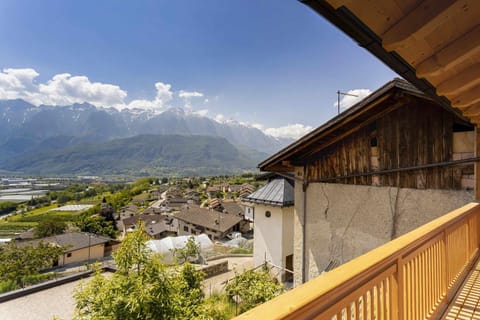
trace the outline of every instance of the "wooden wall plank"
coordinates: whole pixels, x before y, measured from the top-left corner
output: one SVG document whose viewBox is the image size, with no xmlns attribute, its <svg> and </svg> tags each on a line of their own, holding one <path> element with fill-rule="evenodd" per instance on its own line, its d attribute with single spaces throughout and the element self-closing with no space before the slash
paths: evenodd
<svg viewBox="0 0 480 320">
<path fill-rule="evenodd" d="M 353 133 L 316 154 L 311 162 L 312 170 L 308 171 L 314 179 L 330 178 L 340 176 L 347 176 L 362 173 L 372 172 L 371 157 L 371 138 L 376 136 L 378 155 L 378 170 L 393 169 L 448 161 L 452 160 L 453 152 L 453 126 L 455 119 L 454 115 L 435 105 L 428 103 L 409 100 L 408 104 L 392 111 L 359 129 Z M 398 186 L 408 188 L 461 189 L 461 176 L 457 167 L 450 167 L 446 166 L 398 173 L 393 173 L 380 175 L 379 180 L 380 185 L 387 186 Z M 336 179 L 336 183 L 371 185 L 373 180 L 371 175 L 367 176 Z"/>
</svg>

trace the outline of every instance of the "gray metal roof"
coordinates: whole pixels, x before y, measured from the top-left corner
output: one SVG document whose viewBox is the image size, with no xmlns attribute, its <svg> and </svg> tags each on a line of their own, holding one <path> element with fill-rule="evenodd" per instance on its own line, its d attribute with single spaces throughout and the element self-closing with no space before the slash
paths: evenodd
<svg viewBox="0 0 480 320">
<path fill-rule="evenodd" d="M 19 243 L 19 245 L 23 245 L 30 244 L 36 245 L 42 241 L 46 243 L 53 243 L 62 246 L 66 247 L 66 252 L 70 252 L 76 250 L 110 242 L 111 241 L 118 241 L 113 239 L 108 238 L 94 234 L 85 233 L 81 232 L 72 232 L 39 239 L 31 241 Z"/>
<path fill-rule="evenodd" d="M 267 184 L 263 187 L 254 192 L 245 198 L 245 201 L 262 204 L 277 206 L 290 206 L 294 204 L 294 188 L 293 183 L 287 179 L 282 178 L 278 178 L 273 180 Z"/>
</svg>

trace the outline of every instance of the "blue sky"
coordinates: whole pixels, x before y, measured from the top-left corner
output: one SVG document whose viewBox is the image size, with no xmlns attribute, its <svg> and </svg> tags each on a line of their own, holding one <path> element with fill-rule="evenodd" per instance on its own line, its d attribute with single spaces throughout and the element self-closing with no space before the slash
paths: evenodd
<svg viewBox="0 0 480 320">
<path fill-rule="evenodd" d="M 336 90 L 376 89 L 397 75 L 310 9 L 296 0 L 171 0 L 133 1 L 1 0 L 0 8 L 0 98 L 24 98 L 37 104 L 66 104 L 83 100 L 99 105 L 111 105 L 119 108 L 142 107 L 158 110 L 180 105 L 191 111 L 220 120 L 231 119 L 250 124 L 279 135 L 289 131 L 318 126 L 336 114 Z"/>
</svg>

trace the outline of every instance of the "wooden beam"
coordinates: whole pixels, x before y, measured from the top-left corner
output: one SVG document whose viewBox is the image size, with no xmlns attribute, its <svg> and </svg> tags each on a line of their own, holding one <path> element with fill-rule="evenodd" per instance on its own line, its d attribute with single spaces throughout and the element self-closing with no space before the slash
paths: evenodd
<svg viewBox="0 0 480 320">
<path fill-rule="evenodd" d="M 472 120 L 472 124 L 478 126 L 480 125 L 480 121 L 476 121 L 476 122 Z"/>
<path fill-rule="evenodd" d="M 452 12 L 464 6 L 464 1 L 448 0 L 428 0 L 422 2 L 419 6 L 401 19 L 382 36 L 382 46 L 388 51 L 393 51 L 405 46 L 406 43 L 413 38 L 418 39 L 422 39 L 426 35 L 433 31 L 442 24 L 452 18 L 451 16 Z"/>
<path fill-rule="evenodd" d="M 480 102 L 480 85 L 477 85 L 472 88 L 456 97 L 449 97 L 450 100 L 452 104 L 452 106 L 457 107 L 465 107 L 473 105 L 475 103 Z"/>
<path fill-rule="evenodd" d="M 475 163 L 474 161 L 474 195 L 476 201 L 480 200 L 480 162 L 476 161 Z M 474 144 L 474 157 L 478 157 L 480 154 L 480 128 L 478 125 L 475 127 L 475 131 L 474 133 L 475 137 Z"/>
<path fill-rule="evenodd" d="M 465 91 L 478 84 L 480 84 L 480 76 L 479 78 L 480 70 L 480 63 L 476 63 L 454 76 L 439 84 L 436 88 L 437 94 L 445 96 L 450 95 L 457 95 L 464 91 Z"/>
<path fill-rule="evenodd" d="M 480 117 L 478 116 L 474 117 L 472 117 L 470 118 L 470 122 L 475 125 L 476 125 L 480 124 Z"/>
<path fill-rule="evenodd" d="M 451 68 L 465 61 L 470 58 L 480 54 L 480 24 L 478 26 L 461 36 L 433 55 L 425 60 L 416 67 L 416 73 L 417 77 L 422 78 L 439 75 L 441 72 Z"/>
<path fill-rule="evenodd" d="M 460 108 L 461 111 L 463 115 L 470 118 L 478 116 L 480 116 L 480 103 L 476 103 L 468 107 L 464 107 Z"/>
</svg>

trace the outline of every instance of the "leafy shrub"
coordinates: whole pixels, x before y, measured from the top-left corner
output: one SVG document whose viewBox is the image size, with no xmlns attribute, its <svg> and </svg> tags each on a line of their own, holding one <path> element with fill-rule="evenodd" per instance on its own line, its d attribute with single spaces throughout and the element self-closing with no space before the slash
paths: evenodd
<svg viewBox="0 0 480 320">
<path fill-rule="evenodd" d="M 251 254 L 253 253 L 253 249 L 251 248 L 248 249 L 244 248 L 235 248 L 230 251 L 231 254 Z"/>
<path fill-rule="evenodd" d="M 262 269 L 260 270 L 247 270 L 240 274 L 236 274 L 235 278 L 226 285 L 226 294 L 232 302 L 238 301 L 237 302 L 241 312 L 244 312 L 275 297 L 283 291 L 282 285 L 278 283 L 278 281 L 270 275 L 268 269 Z"/>
<path fill-rule="evenodd" d="M 55 273 L 49 272 L 51 273 L 34 274 L 26 276 L 23 280 L 25 286 L 33 285 L 38 283 L 53 279 L 55 278 Z"/>
<path fill-rule="evenodd" d="M 16 283 L 15 281 L 11 280 L 3 280 L 5 281 L 0 281 L 0 294 L 18 289 L 20 288 Z"/>
</svg>

